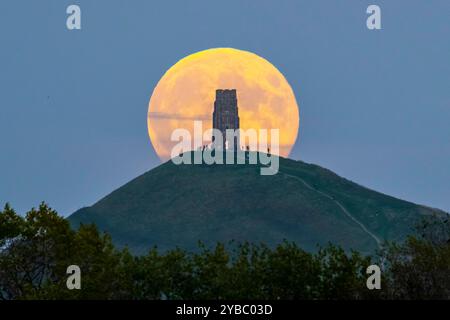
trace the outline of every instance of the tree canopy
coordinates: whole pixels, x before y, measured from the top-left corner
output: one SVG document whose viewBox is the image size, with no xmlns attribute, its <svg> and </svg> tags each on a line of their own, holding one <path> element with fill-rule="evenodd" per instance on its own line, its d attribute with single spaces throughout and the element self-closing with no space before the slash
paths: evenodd
<svg viewBox="0 0 450 320">
<path fill-rule="evenodd" d="M 134 256 L 126 249 L 117 249 L 109 235 L 100 231 L 93 225 L 82 225 L 76 230 L 72 229 L 66 219 L 60 216 L 46 204 L 42 203 L 39 208 L 30 210 L 25 216 L 20 216 L 7 204 L 0 213 L 0 299 L 231 299 L 450 299 L 450 248 L 448 220 L 438 224 L 440 232 L 430 230 L 434 223 L 424 222 L 422 237 L 410 237 L 404 244 L 387 243 L 378 256 L 365 256 L 355 251 L 349 252 L 331 244 L 315 253 L 307 252 L 290 242 L 284 242 L 275 247 L 269 247 L 263 244 L 240 243 L 218 244 L 212 248 L 199 243 L 199 251 L 189 252 L 176 248 L 163 252 L 151 247 L 146 255 Z M 369 290 L 366 285 L 367 278 L 366 269 L 370 264 L 379 264 L 382 268 L 382 290 Z M 66 285 L 68 265 L 80 266 L 82 286 L 80 290 L 69 290 Z"/>
</svg>

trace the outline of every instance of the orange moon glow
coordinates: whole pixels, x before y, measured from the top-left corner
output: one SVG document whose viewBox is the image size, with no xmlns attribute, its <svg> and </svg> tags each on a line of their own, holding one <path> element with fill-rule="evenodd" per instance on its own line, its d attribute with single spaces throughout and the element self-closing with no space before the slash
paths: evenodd
<svg viewBox="0 0 450 320">
<path fill-rule="evenodd" d="M 148 126 L 148 131 L 152 144 L 160 159 L 164 161 L 170 159 L 172 147 L 178 143 L 171 140 L 171 133 L 178 128 L 186 128 L 194 137 L 194 120 L 203 120 L 203 131 L 211 128 L 216 89 L 237 89 L 240 129 L 279 129 L 279 154 L 284 157 L 288 156 L 296 140 L 299 126 L 299 109 L 292 89 L 287 81 L 280 71 L 264 58 L 250 52 L 229 48 L 216 48 L 194 53 L 180 60 L 167 71 L 160 80 L 154 90 L 149 103 L 147 122 Z"/>
</svg>

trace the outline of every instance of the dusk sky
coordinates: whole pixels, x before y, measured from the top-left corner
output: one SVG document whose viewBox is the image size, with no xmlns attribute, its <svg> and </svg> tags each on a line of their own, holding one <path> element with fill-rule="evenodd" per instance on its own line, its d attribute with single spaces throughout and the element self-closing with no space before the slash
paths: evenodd
<svg viewBox="0 0 450 320">
<path fill-rule="evenodd" d="M 253 52 L 271 62 L 287 79 L 293 90 L 300 108 L 300 126 L 299 135 L 290 157 L 323 166 L 348 179 L 375 190 L 406 200 L 450 211 L 450 0 L 407 0 L 385 1 L 378 0 L 240 1 L 61 1 L 19 1 L 1 0 L 0 9 L 0 206 L 8 202 L 21 214 L 44 201 L 65 216 L 82 207 L 90 205 L 130 180 L 161 163 L 149 140 L 147 129 L 148 104 L 154 88 L 167 69 L 187 55 L 207 48 L 230 47 Z M 82 30 L 69 31 L 66 27 L 66 7 L 71 4 L 80 5 L 82 12 Z M 368 4 L 378 4 L 382 11 L 382 30 L 369 31 L 366 26 Z"/>
</svg>

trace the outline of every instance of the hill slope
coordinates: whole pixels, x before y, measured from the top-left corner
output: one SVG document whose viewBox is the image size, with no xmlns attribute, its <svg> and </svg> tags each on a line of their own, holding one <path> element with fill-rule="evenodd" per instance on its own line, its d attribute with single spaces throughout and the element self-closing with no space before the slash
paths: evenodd
<svg viewBox="0 0 450 320">
<path fill-rule="evenodd" d="M 332 172 L 318 166 L 288 159 L 280 158 L 280 169 L 277 175 L 261 177 L 258 165 L 175 165 L 169 161 L 131 181 L 90 207 L 80 209 L 69 217 L 71 224 L 76 227 L 81 223 L 95 223 L 101 229 L 111 234 L 115 243 L 120 246 L 128 245 L 134 253 L 143 253 L 154 245 L 163 250 L 179 247 L 194 251 L 199 240 L 207 244 L 212 244 L 218 241 L 227 242 L 231 240 L 261 242 L 271 245 L 279 243 L 284 239 L 296 242 L 306 250 L 315 250 L 318 244 L 323 245 L 329 242 L 340 245 L 347 249 L 356 249 L 366 253 L 373 252 L 384 239 L 399 240 L 412 233 L 414 225 L 425 215 L 444 213 L 440 211 L 401 200 L 373 191 L 340 177 Z"/>
</svg>

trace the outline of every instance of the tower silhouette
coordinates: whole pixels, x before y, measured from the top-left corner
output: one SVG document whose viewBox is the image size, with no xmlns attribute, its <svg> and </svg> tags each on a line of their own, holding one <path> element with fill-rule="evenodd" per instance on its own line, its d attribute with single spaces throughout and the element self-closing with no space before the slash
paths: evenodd
<svg viewBox="0 0 450 320">
<path fill-rule="evenodd" d="M 239 119 L 238 110 L 236 89 L 216 89 L 216 96 L 214 104 L 213 119 L 213 128 L 221 131 L 223 139 L 223 144 L 222 148 L 225 150 L 227 146 L 226 134 L 226 130 L 231 129 L 235 130 L 239 129 Z M 239 137 L 237 133 L 234 137 L 234 151 L 236 151 L 239 145 Z M 213 142 L 215 139 L 213 136 Z"/>
</svg>

